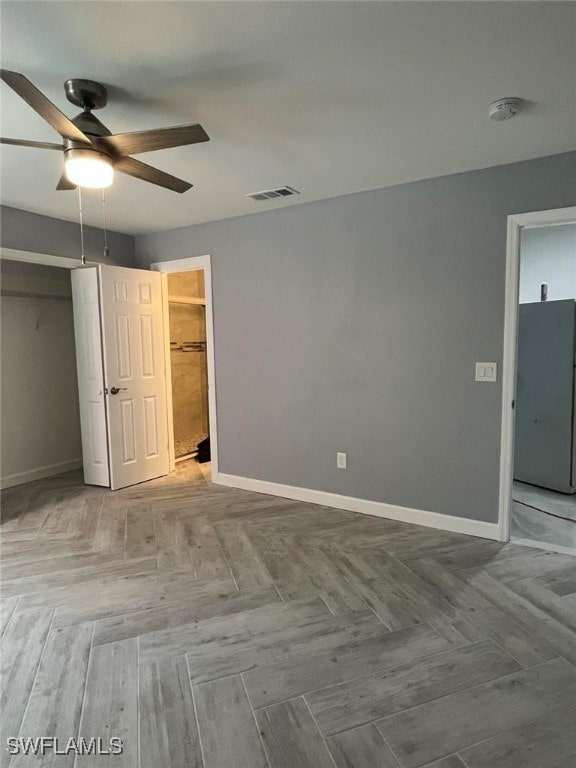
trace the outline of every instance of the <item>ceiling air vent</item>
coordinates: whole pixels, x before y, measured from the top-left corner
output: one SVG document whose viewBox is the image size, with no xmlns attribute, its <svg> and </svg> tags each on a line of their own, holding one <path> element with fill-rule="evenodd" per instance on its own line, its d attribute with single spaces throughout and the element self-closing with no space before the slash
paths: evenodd
<svg viewBox="0 0 576 768">
<path fill-rule="evenodd" d="M 266 200 L 290 196 L 295 194 L 299 194 L 299 192 L 293 188 L 288 186 L 284 186 L 279 188 L 252 193 L 245 195 L 245 197 L 248 197 L 256 201 Z"/>
</svg>

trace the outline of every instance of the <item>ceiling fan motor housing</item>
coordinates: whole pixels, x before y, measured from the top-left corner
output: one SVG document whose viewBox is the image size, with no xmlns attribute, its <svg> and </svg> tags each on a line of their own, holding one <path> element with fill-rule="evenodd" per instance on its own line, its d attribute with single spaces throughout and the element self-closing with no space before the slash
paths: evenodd
<svg viewBox="0 0 576 768">
<path fill-rule="evenodd" d="M 109 129 L 94 115 L 89 111 L 83 111 L 73 118 L 72 121 L 75 126 L 85 134 L 98 137 L 112 135 Z"/>
<path fill-rule="evenodd" d="M 108 160 L 113 160 L 113 156 L 104 147 L 91 147 L 85 144 L 68 140 L 65 140 L 65 145 L 64 154 L 65 158 L 97 158 L 105 158 Z"/>
</svg>

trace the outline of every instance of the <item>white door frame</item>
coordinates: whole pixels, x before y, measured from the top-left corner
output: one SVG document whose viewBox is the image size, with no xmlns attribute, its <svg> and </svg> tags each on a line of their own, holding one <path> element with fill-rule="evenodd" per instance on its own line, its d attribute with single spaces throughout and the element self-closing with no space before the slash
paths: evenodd
<svg viewBox="0 0 576 768">
<path fill-rule="evenodd" d="M 188 257 L 161 262 L 151 263 L 149 268 L 163 273 L 191 271 L 203 269 L 205 286 L 206 336 L 208 392 L 209 418 L 212 480 L 218 477 L 218 446 L 215 373 L 213 300 L 212 289 L 211 255 Z M 171 455 L 171 470 L 175 469 L 174 452 L 174 442 L 170 360 L 169 332 L 168 317 L 168 298 L 166 290 L 164 294 L 165 318 L 165 350 L 167 357 L 166 369 L 167 385 L 167 396 L 169 439 Z"/>
<path fill-rule="evenodd" d="M 498 531 L 498 540 L 504 542 L 510 541 L 513 470 L 514 440 L 514 415 L 513 402 L 515 398 L 516 384 L 517 344 L 519 289 L 520 250 L 522 229 L 576 222 L 576 206 L 564 208 L 519 214 L 508 216 L 507 239 L 504 338 L 502 380 L 502 407 Z"/>
</svg>

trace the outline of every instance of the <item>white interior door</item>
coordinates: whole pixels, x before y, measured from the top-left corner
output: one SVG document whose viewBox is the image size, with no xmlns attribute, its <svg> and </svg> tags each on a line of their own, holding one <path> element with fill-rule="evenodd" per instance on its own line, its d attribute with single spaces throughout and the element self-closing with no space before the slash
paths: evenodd
<svg viewBox="0 0 576 768">
<path fill-rule="evenodd" d="M 149 271 L 102 265 L 98 267 L 99 274 L 105 390 L 111 489 L 117 489 L 167 474 L 169 470 L 164 349 L 163 311 L 160 274 Z"/>
<path fill-rule="evenodd" d="M 78 382 L 84 474 L 84 479 L 87 484 L 109 486 L 110 480 L 107 435 L 104 375 L 101 336 L 101 320 L 97 268 L 74 268 L 71 273 Z"/>
</svg>

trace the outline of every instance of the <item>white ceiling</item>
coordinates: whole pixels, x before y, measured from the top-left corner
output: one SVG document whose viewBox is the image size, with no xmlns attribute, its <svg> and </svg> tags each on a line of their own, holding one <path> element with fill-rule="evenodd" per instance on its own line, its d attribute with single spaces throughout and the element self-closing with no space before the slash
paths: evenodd
<svg viewBox="0 0 576 768">
<path fill-rule="evenodd" d="M 199 122 L 212 138 L 208 143 L 142 155 L 138 158 L 194 183 L 194 188 L 182 196 L 118 174 L 107 196 L 108 227 L 130 233 L 143 233 L 277 208 L 297 203 L 567 151 L 575 149 L 576 4 L 565 2 L 2 2 L 2 66 L 23 73 L 70 117 L 79 111 L 65 100 L 62 83 L 70 76 L 100 80 L 110 88 L 109 105 L 97 115 L 114 133 Z M 57 152 L 2 146 L 0 162 L 3 204 L 71 220 L 78 217 L 76 193 L 54 191 L 63 160 Z M 58 141 L 52 130 L 5 85 L 1 84 L 2 136 Z M 488 103 L 501 96 L 518 96 L 530 102 L 527 112 L 507 123 L 492 123 L 487 117 Z M 302 192 L 296 198 L 258 203 L 244 197 L 246 193 L 289 184 Z M 85 221 L 101 225 L 101 194 L 93 191 L 85 194 Z"/>
</svg>

